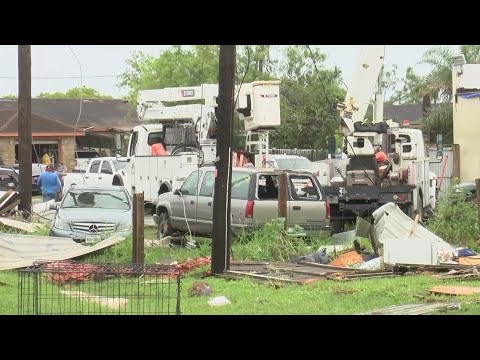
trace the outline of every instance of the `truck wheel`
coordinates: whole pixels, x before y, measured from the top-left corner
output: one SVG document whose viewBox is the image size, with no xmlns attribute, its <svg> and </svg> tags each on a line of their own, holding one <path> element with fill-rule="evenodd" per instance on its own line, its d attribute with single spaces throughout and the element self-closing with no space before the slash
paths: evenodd
<svg viewBox="0 0 480 360">
<path fill-rule="evenodd" d="M 421 195 L 418 195 L 417 200 L 417 214 L 419 214 L 419 222 L 422 223 L 423 221 L 423 199 Z"/>
<path fill-rule="evenodd" d="M 159 219 L 157 233 L 157 237 L 159 240 L 167 236 L 171 236 L 173 233 L 173 229 L 171 225 L 168 213 L 162 213 L 159 215 Z"/>
<path fill-rule="evenodd" d="M 337 220 L 333 220 L 335 221 L 331 221 L 332 229 L 332 235 L 335 234 L 340 233 L 344 231 L 344 225 L 345 225 L 343 221 Z"/>
<path fill-rule="evenodd" d="M 417 214 L 419 214 L 420 218 L 419 221 L 421 224 L 423 217 L 423 200 L 421 194 L 417 195 L 417 209 L 414 209 L 413 204 L 413 202 L 410 206 L 408 210 L 408 214 L 412 220 L 415 220 Z"/>
</svg>

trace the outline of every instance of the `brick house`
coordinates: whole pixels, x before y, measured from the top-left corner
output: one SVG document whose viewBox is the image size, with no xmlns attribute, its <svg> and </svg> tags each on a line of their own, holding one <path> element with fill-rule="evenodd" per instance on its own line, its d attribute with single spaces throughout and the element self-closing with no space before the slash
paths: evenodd
<svg viewBox="0 0 480 360">
<path fill-rule="evenodd" d="M 131 129 L 139 123 L 134 110 L 124 100 L 108 99 L 83 99 L 81 105 L 81 115 L 79 119 L 80 107 L 80 99 L 46 99 L 32 98 L 32 104 L 33 162 L 38 162 L 36 155 L 42 157 L 44 149 L 48 150 L 55 163 L 64 162 L 68 169 L 73 169 L 75 162 L 75 149 L 86 148 L 94 148 L 108 155 L 123 150 Z M 16 145 L 18 141 L 18 120 L 17 111 L 18 103 L 16 99 L 0 99 L 0 157 L 6 165 L 13 165 L 18 157 L 18 151 Z"/>
</svg>

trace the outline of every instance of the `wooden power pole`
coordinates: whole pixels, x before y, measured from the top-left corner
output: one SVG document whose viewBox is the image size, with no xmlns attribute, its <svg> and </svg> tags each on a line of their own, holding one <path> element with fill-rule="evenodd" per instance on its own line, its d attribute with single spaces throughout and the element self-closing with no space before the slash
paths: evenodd
<svg viewBox="0 0 480 360">
<path fill-rule="evenodd" d="M 221 45 L 219 59 L 219 94 L 217 99 L 218 109 L 218 132 L 216 155 L 216 171 L 215 188 L 213 202 L 213 219 L 212 246 L 211 267 L 212 273 L 217 274 L 222 273 L 229 268 L 230 259 L 231 223 L 231 212 L 230 208 L 231 200 L 231 195 L 230 191 L 231 185 L 232 158 L 233 128 L 234 96 L 235 67 L 236 59 L 236 45 Z"/>
<path fill-rule="evenodd" d="M 144 264 L 145 259 L 144 246 L 144 192 L 140 193 L 133 193 L 133 204 L 132 219 L 133 225 L 132 234 L 132 263 L 140 264 Z"/>
<path fill-rule="evenodd" d="M 30 213 L 32 208 L 32 140 L 31 117 L 31 45 L 18 45 L 18 52 L 19 93 L 18 102 L 18 136 L 19 140 L 18 148 L 19 164 L 20 202 L 18 207 L 20 211 L 24 211 L 24 214 Z"/>
</svg>

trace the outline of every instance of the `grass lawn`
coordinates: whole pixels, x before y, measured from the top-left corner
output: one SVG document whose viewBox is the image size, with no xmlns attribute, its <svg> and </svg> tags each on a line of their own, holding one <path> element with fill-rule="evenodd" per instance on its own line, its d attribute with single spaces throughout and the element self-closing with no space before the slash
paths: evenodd
<svg viewBox="0 0 480 360">
<path fill-rule="evenodd" d="M 279 288 L 266 284 L 254 282 L 249 279 L 239 280 L 229 280 L 213 277 L 201 279 L 201 275 L 210 267 L 205 266 L 182 277 L 181 298 L 181 310 L 183 314 L 234 314 L 238 315 L 283 314 L 356 314 L 392 305 L 399 305 L 405 303 L 420 303 L 430 301 L 458 301 L 462 303 L 462 310 L 449 311 L 445 314 L 480 314 L 480 294 L 456 297 L 432 295 L 427 292 L 430 287 L 442 284 L 480 286 L 480 280 L 470 280 L 466 281 L 433 279 L 430 275 L 411 275 L 392 278 L 362 279 L 343 281 L 321 280 L 314 284 L 304 285 L 287 284 Z M 0 315 L 17 314 L 18 276 L 15 271 L 0 272 Z M 146 263 L 154 263 L 162 259 L 182 260 L 210 254 L 209 240 L 202 240 L 199 248 L 190 250 L 186 249 L 146 248 Z M 84 260 L 90 262 L 106 262 L 125 263 L 130 261 L 132 244 L 130 239 Z M 188 290 L 195 281 L 206 281 L 212 289 L 212 295 L 208 297 L 188 297 Z M 226 296 L 232 303 L 227 305 L 218 307 L 210 307 L 207 302 L 209 298 L 215 296 Z M 154 228 L 146 228 L 145 238 L 153 238 Z"/>
</svg>

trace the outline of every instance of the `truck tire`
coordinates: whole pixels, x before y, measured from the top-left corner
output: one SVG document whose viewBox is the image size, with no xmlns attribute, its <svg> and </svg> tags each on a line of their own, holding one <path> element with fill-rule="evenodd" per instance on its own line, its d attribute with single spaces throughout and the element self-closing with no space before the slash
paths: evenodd
<svg viewBox="0 0 480 360">
<path fill-rule="evenodd" d="M 419 222 L 422 223 L 423 223 L 423 218 L 424 214 L 423 209 L 423 199 L 421 195 L 419 194 L 417 198 L 417 212 L 420 216 L 419 217 Z"/>
<path fill-rule="evenodd" d="M 413 203 L 410 205 L 409 210 L 407 214 L 409 215 L 412 220 L 415 220 L 417 214 L 419 214 L 420 215 L 419 222 L 422 223 L 423 215 L 423 200 L 421 195 L 419 193 L 417 196 L 417 207 L 415 210 Z"/>
<path fill-rule="evenodd" d="M 344 221 L 340 220 L 333 220 L 332 222 L 331 220 L 332 234 L 332 235 L 335 234 L 340 233 L 344 231 L 345 225 Z"/>
<path fill-rule="evenodd" d="M 158 240 L 159 240 L 167 236 L 171 236 L 173 234 L 173 230 L 168 213 L 162 212 L 164 213 L 159 214 L 159 218 L 157 232 L 157 236 Z"/>
</svg>

